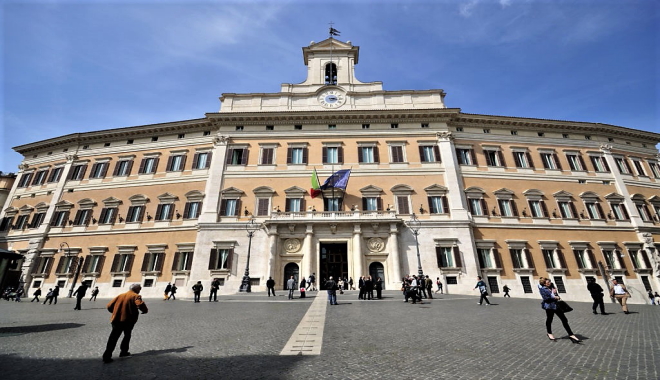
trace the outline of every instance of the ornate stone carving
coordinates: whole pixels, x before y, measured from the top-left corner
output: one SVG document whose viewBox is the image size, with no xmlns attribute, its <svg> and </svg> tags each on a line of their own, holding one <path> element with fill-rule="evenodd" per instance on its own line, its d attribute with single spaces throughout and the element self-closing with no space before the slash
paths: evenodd
<svg viewBox="0 0 660 380">
<path fill-rule="evenodd" d="M 613 146 L 610 144 L 601 144 L 599 149 L 606 153 L 611 153 L 611 150 Z"/>
<path fill-rule="evenodd" d="M 652 245 L 654 240 L 653 237 L 654 236 L 650 233 L 643 233 L 642 236 L 644 240 L 644 243 L 647 244 Z"/>
<path fill-rule="evenodd" d="M 285 240 L 284 244 L 284 248 L 287 253 L 293 253 L 298 252 L 301 248 L 301 244 L 300 240 L 295 238 L 293 238 Z"/>
<path fill-rule="evenodd" d="M 372 228 L 374 232 L 377 232 L 379 227 L 379 223 L 371 223 Z"/>
<path fill-rule="evenodd" d="M 214 145 L 218 146 L 219 145 L 227 145 L 229 142 L 229 137 L 222 135 L 218 135 L 213 138 L 213 141 Z"/>
<path fill-rule="evenodd" d="M 453 141 L 454 139 L 452 132 L 446 131 L 441 131 L 443 132 L 438 132 L 436 135 L 438 139 L 442 140 L 446 140 Z"/>
<path fill-rule="evenodd" d="M 295 229 L 295 224 L 289 224 L 288 226 L 290 233 L 294 233 Z"/>
<path fill-rule="evenodd" d="M 66 157 L 67 162 L 72 162 L 78 159 L 78 156 L 75 154 L 67 154 Z"/>
<path fill-rule="evenodd" d="M 370 252 L 381 252 L 385 248 L 385 244 L 384 240 L 378 237 L 372 237 L 374 238 L 370 238 L 367 242 L 367 246 Z"/>
<path fill-rule="evenodd" d="M 24 163 L 22 163 L 18 165 L 18 169 L 23 171 L 28 169 L 29 167 L 29 165 Z"/>
<path fill-rule="evenodd" d="M 337 229 L 337 225 L 335 224 L 330 224 L 329 226 L 332 234 L 335 234 Z"/>
</svg>

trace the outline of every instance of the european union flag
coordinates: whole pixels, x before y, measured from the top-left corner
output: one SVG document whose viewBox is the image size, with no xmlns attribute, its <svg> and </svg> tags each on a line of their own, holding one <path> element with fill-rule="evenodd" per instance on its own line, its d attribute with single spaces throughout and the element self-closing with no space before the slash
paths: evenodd
<svg viewBox="0 0 660 380">
<path fill-rule="evenodd" d="M 324 183 L 320 188 L 323 190 L 330 188 L 339 188 L 345 190 L 349 179 L 351 170 L 349 169 L 342 169 L 332 174 Z"/>
</svg>

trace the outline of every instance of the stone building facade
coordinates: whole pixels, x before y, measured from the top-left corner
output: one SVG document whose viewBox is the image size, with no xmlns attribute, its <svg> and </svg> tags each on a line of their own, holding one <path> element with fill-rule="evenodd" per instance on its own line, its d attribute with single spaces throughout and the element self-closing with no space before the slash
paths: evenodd
<svg viewBox="0 0 660 380">
<path fill-rule="evenodd" d="M 28 287 L 60 285 L 70 289 L 74 281 L 87 281 L 107 297 L 120 293 L 128 283 L 140 282 L 145 296 L 160 296 L 167 282 L 178 284 L 180 295 L 189 295 L 191 285 L 201 279 L 206 288 L 215 277 L 221 281 L 221 294 L 236 293 L 248 268 L 252 291 L 263 291 L 269 276 L 282 288 L 288 276 L 337 276 L 356 279 L 363 275 L 380 276 L 388 289 L 399 289 L 402 275 L 419 273 L 441 278 L 448 293 L 472 294 L 477 275 L 484 277 L 495 295 L 507 284 L 514 296 L 538 298 L 535 284 L 539 276 L 550 277 L 569 299 L 589 300 L 585 282 L 592 276 L 606 289 L 609 279 L 620 278 L 637 294 L 649 289 L 660 292 L 660 166 L 656 147 L 660 134 L 605 124 L 471 114 L 444 105 L 444 90 L 384 91 L 381 82 L 362 83 L 354 77 L 360 48 L 332 38 L 302 48 L 308 76 L 302 84 L 283 84 L 279 93 L 222 94 L 220 111 L 191 120 L 66 135 L 14 148 L 25 157 L 0 215 L 0 245 L 23 254 L 21 281 Z M 317 198 L 310 197 L 311 178 L 315 170 L 321 182 L 340 169 L 351 169 L 348 185 L 344 188 L 328 188 Z M 259 228 L 249 236 L 246 226 L 252 220 Z M 630 301 L 643 302 L 641 294 Z"/>
</svg>

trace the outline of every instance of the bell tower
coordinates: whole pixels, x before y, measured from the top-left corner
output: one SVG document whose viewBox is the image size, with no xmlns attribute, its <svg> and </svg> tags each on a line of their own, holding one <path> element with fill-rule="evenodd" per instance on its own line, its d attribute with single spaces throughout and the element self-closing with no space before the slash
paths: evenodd
<svg viewBox="0 0 660 380">
<path fill-rule="evenodd" d="M 304 63 L 308 68 L 307 80 L 300 85 L 318 85 L 320 86 L 333 85 L 344 87 L 361 83 L 355 78 L 354 67 L 358 63 L 359 53 L 359 47 L 352 45 L 350 41 L 343 42 L 333 38 L 329 38 L 318 43 L 311 42 L 309 46 L 303 48 L 303 55 Z"/>
</svg>

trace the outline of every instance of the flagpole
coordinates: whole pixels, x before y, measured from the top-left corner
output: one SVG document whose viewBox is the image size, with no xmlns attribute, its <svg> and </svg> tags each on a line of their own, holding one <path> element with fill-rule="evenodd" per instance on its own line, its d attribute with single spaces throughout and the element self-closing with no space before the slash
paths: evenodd
<svg viewBox="0 0 660 380">
<path fill-rule="evenodd" d="M 350 174 L 352 171 L 352 165 L 349 170 L 349 176 L 346 182 L 346 186 L 344 187 L 342 196 L 341 201 L 342 206 L 343 204 L 344 198 L 347 190 L 348 182 L 350 179 Z"/>
</svg>

